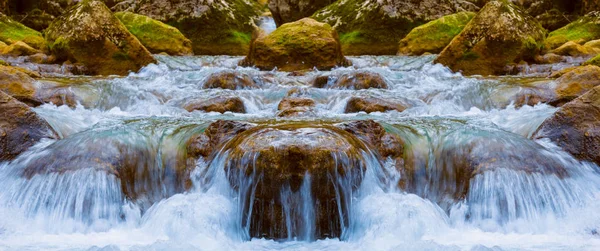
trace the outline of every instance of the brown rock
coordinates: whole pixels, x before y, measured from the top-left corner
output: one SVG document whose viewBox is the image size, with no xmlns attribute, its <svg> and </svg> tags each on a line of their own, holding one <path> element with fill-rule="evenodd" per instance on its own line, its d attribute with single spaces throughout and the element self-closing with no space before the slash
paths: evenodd
<svg viewBox="0 0 600 251">
<path fill-rule="evenodd" d="M 357 90 L 373 88 L 384 89 L 388 89 L 388 86 L 382 75 L 374 72 L 364 71 L 354 71 L 354 72 L 341 75 L 334 81 L 334 77 L 322 76 L 317 77 L 313 82 L 313 87 L 318 88 L 340 88 Z"/>
<path fill-rule="evenodd" d="M 215 89 L 217 88 L 234 90 L 241 89 L 250 89 L 259 88 L 256 82 L 249 76 L 245 74 L 230 70 L 211 74 L 207 79 L 202 88 L 209 89 Z"/>
<path fill-rule="evenodd" d="M 315 105 L 315 101 L 309 98 L 293 97 L 286 97 L 279 103 L 278 108 L 279 111 L 278 116 L 281 117 L 293 117 L 310 114 L 314 114 L 313 109 Z"/>
<path fill-rule="evenodd" d="M 403 156 L 404 143 L 400 138 L 395 135 L 388 133 L 382 125 L 372 120 L 360 120 L 362 121 L 357 121 L 339 124 L 338 127 L 358 137 L 371 146 L 370 149 L 376 149 L 381 157 L 385 158 L 390 157 L 394 159 L 402 158 Z"/>
<path fill-rule="evenodd" d="M 197 110 L 208 112 L 216 112 L 223 113 L 227 112 L 242 113 L 246 113 L 245 107 L 243 102 L 240 98 L 236 97 L 217 97 L 206 100 L 190 102 L 183 108 L 190 112 Z"/>
<path fill-rule="evenodd" d="M 556 80 L 557 86 L 555 90 L 556 94 L 555 98 L 549 101 L 550 104 L 557 106 L 564 104 L 582 95 L 596 86 L 600 85 L 600 67 L 591 65 L 574 68 L 563 74 Z M 554 74 L 559 75 L 560 73 Z"/>
<path fill-rule="evenodd" d="M 286 23 L 296 21 L 306 17 L 310 17 L 313 13 L 322 8 L 336 1 L 334 0 L 268 0 L 268 7 L 278 27 Z"/>
<path fill-rule="evenodd" d="M 565 61 L 565 58 L 559 55 L 552 53 L 547 53 L 547 54 L 535 56 L 534 61 L 539 64 L 552 64 L 559 63 Z"/>
<path fill-rule="evenodd" d="M 0 90 L 22 102 L 23 102 L 31 106 L 36 106 L 41 104 L 43 100 L 41 100 L 35 96 L 36 88 L 35 84 L 35 80 L 27 74 L 23 72 L 20 68 L 8 66 L 0 66 Z"/>
<path fill-rule="evenodd" d="M 586 47 L 572 41 L 569 41 L 561 46 L 549 52 L 557 55 L 566 56 L 579 57 L 591 55 L 595 53 L 593 50 L 589 49 Z"/>
<path fill-rule="evenodd" d="M 3 49 L 2 54 L 15 57 L 22 56 L 28 56 L 40 53 L 40 51 L 35 49 L 27 44 L 21 41 L 18 41 L 8 46 Z"/>
<path fill-rule="evenodd" d="M 55 133 L 49 124 L 40 117 L 26 105 L 0 91 L 0 161 L 5 161 L 13 159 L 43 138 L 52 138 L 56 137 Z"/>
<path fill-rule="evenodd" d="M 345 109 L 345 113 L 355 113 L 363 111 L 367 113 L 378 112 L 384 112 L 394 110 L 401 112 L 407 109 L 405 105 L 398 103 L 393 102 L 378 98 L 368 97 L 351 97 Z"/>
</svg>

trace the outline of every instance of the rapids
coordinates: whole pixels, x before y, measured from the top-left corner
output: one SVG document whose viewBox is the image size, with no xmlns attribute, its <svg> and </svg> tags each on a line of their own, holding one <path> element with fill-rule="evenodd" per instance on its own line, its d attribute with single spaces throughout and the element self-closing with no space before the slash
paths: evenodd
<svg viewBox="0 0 600 251">
<path fill-rule="evenodd" d="M 350 57 L 355 66 L 325 72 L 313 71 L 301 76 L 280 72 L 237 67 L 240 57 L 181 57 L 155 56 L 160 61 L 126 77 L 94 78 L 48 73 L 43 81 L 66 83 L 83 100 L 74 108 L 46 104 L 34 109 L 60 134 L 60 140 L 44 140 L 11 162 L 0 163 L 0 250 L 416 250 L 600 250 L 600 168 L 593 163 L 579 162 L 547 140 L 532 141 L 530 137 L 539 125 L 557 109 L 543 104 L 516 108 L 509 100 L 528 83 L 540 80 L 540 72 L 531 73 L 531 68 L 516 76 L 491 78 L 467 78 L 432 63 L 434 56 L 412 57 Z M 279 191 L 285 214 L 284 238 L 273 240 L 249 236 L 248 216 L 263 213 L 249 210 L 246 199 L 253 195 L 251 176 L 233 175 L 239 187 L 231 188 L 230 157 L 238 154 L 244 165 L 251 166 L 251 155 L 224 147 L 211 162 L 200 158 L 190 176 L 189 190 L 179 185 L 183 183 L 174 176 L 174 168 L 187 160 L 180 155 L 192 134 L 204 131 L 211 122 L 219 119 L 243 121 L 263 126 L 299 124 L 323 127 L 346 121 L 374 119 L 405 142 L 404 154 L 411 173 L 398 172 L 391 158 L 381 161 L 362 145 L 352 154 L 341 150 L 334 154 L 343 168 L 358 162 L 363 172 L 352 177 L 338 176 L 336 192 L 346 194 L 337 202 L 341 235 L 315 239 L 315 199 L 310 189 L 316 178 L 305 174 L 298 188 Z M 358 70 L 377 72 L 384 76 L 390 88 L 363 90 L 310 88 L 310 80 L 321 74 L 341 74 Z M 372 96 L 403 101 L 411 107 L 403 112 L 344 114 L 345 105 L 351 96 Z M 247 114 L 190 112 L 180 107 L 187 101 L 207 99 L 218 95 L 232 95 L 243 99 Z M 224 70 L 233 70 L 247 74 L 259 82 L 260 89 L 228 90 L 202 88 L 208 75 Z M 277 118 L 277 105 L 292 88 L 317 101 L 314 114 L 296 118 Z M 461 184 L 445 179 L 457 171 L 454 159 L 478 154 L 502 161 Z M 136 165 L 144 181 L 125 187 L 111 171 L 111 157 L 119 155 L 119 161 Z M 271 144 L 301 141 L 303 131 Z M 458 201 L 448 198 L 448 191 L 462 195 Z M 518 169 L 526 163 L 531 170 Z M 360 176 L 360 185 L 352 183 Z"/>
</svg>

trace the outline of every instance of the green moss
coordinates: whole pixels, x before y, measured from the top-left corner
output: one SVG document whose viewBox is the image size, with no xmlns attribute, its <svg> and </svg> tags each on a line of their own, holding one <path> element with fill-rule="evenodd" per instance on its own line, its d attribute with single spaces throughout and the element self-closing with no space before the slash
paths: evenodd
<svg viewBox="0 0 600 251">
<path fill-rule="evenodd" d="M 364 43 L 367 41 L 366 40 L 363 36 L 361 31 L 351 31 L 353 32 L 345 33 L 340 35 L 340 42 L 344 44 L 351 44 Z"/>
<path fill-rule="evenodd" d="M 585 65 L 592 65 L 599 66 L 600 68 L 600 55 L 598 55 L 589 60 L 585 62 Z"/>
<path fill-rule="evenodd" d="M 576 21 L 571 23 L 566 26 L 554 31 L 550 33 L 544 44 L 545 49 L 550 50 L 557 48 L 567 42 L 572 41 L 579 43 L 584 43 L 588 41 L 600 38 L 600 18 L 593 16 L 585 16 Z"/>
<path fill-rule="evenodd" d="M 10 64 L 3 60 L 0 60 L 0 66 L 10 66 Z"/>
<path fill-rule="evenodd" d="M 469 52 L 464 53 L 460 59 L 458 60 L 462 60 L 471 61 L 479 59 L 480 57 L 476 52 L 472 51 L 467 51 Z"/>
<path fill-rule="evenodd" d="M 25 26 L 23 24 L 19 23 L 4 15 L 0 14 L 0 41 L 10 44 L 15 43 L 13 42 L 21 41 L 29 45 L 34 48 L 42 50 L 45 49 L 46 45 L 41 33 Z"/>
<path fill-rule="evenodd" d="M 118 52 L 115 52 L 112 56 L 113 59 L 121 61 L 126 61 L 132 59 L 127 54 L 120 51 L 116 51 Z"/>
<path fill-rule="evenodd" d="M 475 15 L 475 13 L 469 12 L 462 12 L 456 14 L 445 16 L 413 29 L 405 38 L 401 40 L 400 45 L 399 53 L 403 54 L 418 55 L 425 53 L 440 53 L 452 40 L 456 36 L 463 30 L 466 25 Z"/>
<path fill-rule="evenodd" d="M 230 39 L 231 42 L 237 42 L 246 44 L 250 43 L 252 36 L 252 34 L 251 33 L 247 33 L 234 30 L 230 31 L 230 33 L 231 36 Z"/>
</svg>

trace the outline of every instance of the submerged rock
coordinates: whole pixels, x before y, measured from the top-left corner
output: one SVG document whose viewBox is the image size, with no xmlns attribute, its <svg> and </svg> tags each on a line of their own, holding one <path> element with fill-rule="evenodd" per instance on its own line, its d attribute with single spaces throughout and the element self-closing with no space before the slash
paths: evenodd
<svg viewBox="0 0 600 251">
<path fill-rule="evenodd" d="M 489 2 L 471 21 L 457 37 L 444 49 L 435 61 L 444 65 L 457 72 L 461 72 L 466 75 L 500 75 L 506 72 L 507 65 L 514 64 L 524 61 L 531 61 L 539 53 L 545 35 L 545 31 L 536 20 L 530 17 L 519 8 L 505 0 Z"/>
<path fill-rule="evenodd" d="M 368 89 L 372 88 L 377 89 L 387 89 L 388 86 L 385 80 L 381 74 L 375 72 L 365 71 L 354 71 L 350 73 L 345 73 L 340 76 L 319 76 L 314 80 L 312 85 L 316 88 L 337 88 L 357 90 Z"/>
<path fill-rule="evenodd" d="M 186 150 L 189 157 L 195 159 L 202 157 L 208 160 L 211 156 L 219 151 L 222 147 L 222 145 L 226 143 L 234 137 L 256 126 L 250 123 L 235 121 L 220 120 L 210 124 L 203 133 L 195 135 L 188 140 L 186 144 Z"/>
<path fill-rule="evenodd" d="M 217 97 L 206 100 L 195 101 L 188 103 L 183 108 L 190 112 L 197 110 L 208 112 L 216 112 L 223 113 L 228 112 L 241 113 L 245 113 L 246 111 L 243 101 L 238 97 Z"/>
<path fill-rule="evenodd" d="M 244 89 L 250 89 L 259 88 L 259 86 L 252 77 L 246 74 L 237 71 L 229 70 L 223 71 L 211 74 L 204 83 L 203 88 L 208 89 L 215 89 L 217 88 L 233 90 Z"/>
<path fill-rule="evenodd" d="M 316 105 L 314 100 L 310 98 L 296 97 L 286 97 L 279 103 L 278 108 L 279 112 L 278 112 L 277 116 L 282 117 L 296 117 L 298 116 L 314 114 L 314 110 L 313 109 Z"/>
<path fill-rule="evenodd" d="M 127 11 L 147 16 L 179 29 L 184 35 L 192 41 L 193 52 L 197 55 L 247 55 L 252 34 L 256 27 L 253 23 L 261 13 L 261 7 L 256 1 L 234 0 L 181 0 L 177 1 L 163 0 L 124 0 L 112 8 L 116 11 Z"/>
<path fill-rule="evenodd" d="M 48 123 L 40 117 L 26 105 L 13 98 L 1 91 L 0 92 L 0 161 L 7 161 L 13 159 L 43 138 L 52 138 L 56 137 L 55 133 Z"/>
<path fill-rule="evenodd" d="M 262 32 L 255 33 L 249 54 L 240 64 L 246 66 L 255 66 L 263 70 L 272 70 L 276 68 L 283 71 L 290 71 L 311 70 L 315 68 L 322 70 L 329 70 L 337 66 L 345 66 L 351 63 L 343 56 L 337 33 L 332 27 L 327 24 L 318 22 L 309 18 L 304 19 L 291 23 L 284 24 L 268 35 Z"/>
<path fill-rule="evenodd" d="M 600 12 L 591 12 L 566 26 L 549 33 L 544 43 L 544 49 L 548 50 L 552 50 L 561 46 L 570 41 L 578 44 L 582 44 L 591 40 L 600 39 Z"/>
<path fill-rule="evenodd" d="M 46 38 L 54 55 L 60 60 L 83 64 L 88 70 L 87 74 L 102 75 L 125 75 L 132 71 L 137 71 L 148 64 L 156 62 L 150 53 L 143 46 L 112 13 L 100 0 L 83 0 L 76 6 L 72 8 L 52 23 L 46 31 Z"/>
<path fill-rule="evenodd" d="M 329 23 L 339 32 L 343 51 L 347 55 L 395 55 L 398 51 L 398 42 L 408 34 L 413 28 L 444 16 L 463 11 L 477 11 L 478 7 L 466 1 L 456 0 L 412 0 L 408 1 L 402 0 L 381 1 L 369 0 L 347 0 L 336 2 L 317 12 L 313 16 L 316 20 Z"/>
<path fill-rule="evenodd" d="M 534 139 L 544 138 L 548 138 L 566 151 L 579 159 L 593 162 L 600 164 L 600 135 L 600 87 L 596 87 L 591 90 L 580 97 L 564 105 L 552 116 L 545 121 L 534 134 Z"/>
<path fill-rule="evenodd" d="M 289 22 L 293 22 L 299 20 L 303 18 L 312 16 L 316 11 L 326 6 L 335 2 L 335 0 L 268 0 L 268 7 L 278 27 L 284 24 Z"/>
<path fill-rule="evenodd" d="M 345 109 L 345 113 L 351 113 L 364 112 L 368 113 L 379 112 L 385 112 L 394 110 L 400 112 L 401 112 L 407 109 L 406 105 L 392 101 L 385 100 L 380 98 L 368 97 L 351 97 Z"/>
<path fill-rule="evenodd" d="M 445 16 L 415 28 L 400 41 L 400 46 L 398 54 L 407 55 L 421 55 L 425 53 L 431 53 L 436 54 L 441 52 L 452 40 L 456 36 L 460 33 L 467 24 L 476 14 L 472 12 L 462 12 L 446 16 Z"/>
<path fill-rule="evenodd" d="M 128 12 L 119 12 L 114 14 L 127 28 L 151 53 L 156 54 L 165 53 L 176 56 L 193 55 L 192 42 L 183 35 L 180 31 L 173 27 L 153 19 L 149 17 Z"/>
<path fill-rule="evenodd" d="M 37 50 L 46 50 L 46 43 L 41 33 L 30 28 L 12 19 L 1 13 L 0 14 L 0 41 L 6 43 L 8 46 L 17 42 L 22 42 L 32 47 Z"/>
<path fill-rule="evenodd" d="M 390 158 L 402 161 L 404 149 L 404 142 L 397 136 L 387 132 L 385 128 L 379 123 L 372 120 L 363 120 L 359 121 L 356 121 L 339 124 L 336 126 L 358 137 L 366 143 L 370 145 L 370 149 L 375 149 L 381 158 Z"/>
</svg>

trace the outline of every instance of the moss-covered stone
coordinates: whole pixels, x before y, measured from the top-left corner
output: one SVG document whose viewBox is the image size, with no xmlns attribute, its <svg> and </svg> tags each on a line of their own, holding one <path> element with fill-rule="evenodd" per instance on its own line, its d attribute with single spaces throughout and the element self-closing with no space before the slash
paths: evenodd
<svg viewBox="0 0 600 251">
<path fill-rule="evenodd" d="M 78 4 L 52 23 L 46 31 L 46 39 L 54 55 L 60 60 L 66 60 L 84 65 L 87 69 L 87 74 L 110 75 L 124 75 L 131 71 L 137 71 L 145 65 L 156 62 L 149 52 L 127 29 L 112 13 L 103 2 L 96 0 L 83 0 Z"/>
<path fill-rule="evenodd" d="M 594 57 L 585 62 L 584 65 L 591 65 L 600 66 L 600 55 L 598 55 Z"/>
<path fill-rule="evenodd" d="M 262 8 L 260 4 L 254 1 L 236 0 L 183 0 L 179 1 L 161 0 L 129 0 L 118 4 L 112 9 L 118 11 L 127 11 L 147 16 L 177 28 L 188 38 L 192 41 L 192 46 L 195 54 L 200 55 L 247 55 L 252 34 L 256 28 L 255 21 L 260 16 Z"/>
<path fill-rule="evenodd" d="M 21 41 L 36 49 L 41 50 L 46 50 L 46 44 L 43 37 L 41 33 L 25 26 L 19 22 L 15 21 L 7 16 L 0 13 L 0 41 L 1 41 L 9 45 L 19 41 Z"/>
<path fill-rule="evenodd" d="M 400 41 L 400 47 L 398 53 L 406 55 L 421 55 L 425 53 L 432 53 L 436 54 L 441 52 L 452 40 L 455 36 L 459 34 L 467 24 L 476 14 L 472 12 L 461 12 L 459 13 L 445 16 L 413 29 L 405 38 Z"/>
<path fill-rule="evenodd" d="M 507 0 L 489 2 L 471 21 L 464 29 L 441 53 L 435 62 L 445 65 L 457 72 L 459 71 L 466 75 L 495 75 L 504 74 L 508 65 L 531 60 L 538 54 L 542 46 L 545 35 L 545 31 L 537 21 Z"/>
<path fill-rule="evenodd" d="M 345 0 L 336 2 L 315 13 L 312 17 L 319 21 L 329 23 L 339 32 L 343 50 L 346 55 L 395 55 L 398 51 L 398 42 L 414 28 L 444 16 L 463 11 L 474 11 L 479 10 L 476 6 L 465 1 L 447 0 L 404 1 L 400 0 L 383 1 L 369 0 Z"/>
<path fill-rule="evenodd" d="M 344 66 L 349 64 L 349 61 L 343 56 L 338 38 L 337 32 L 329 25 L 325 23 L 321 23 L 309 18 L 305 18 L 298 21 L 285 24 L 275 30 L 271 34 L 267 35 L 262 32 L 256 34 L 250 51 L 246 59 L 241 62 L 242 65 L 249 66 L 255 66 L 264 70 L 271 70 L 275 68 L 285 71 L 289 71 L 310 70 L 316 68 L 323 70 L 327 70 L 337 66 Z"/>
<path fill-rule="evenodd" d="M 36 54 L 41 52 L 21 41 L 17 41 L 9 46 L 6 46 L 1 52 L 1 54 L 15 57 L 22 56 L 28 56 Z"/>
<path fill-rule="evenodd" d="M 544 43 L 544 48 L 547 50 L 551 50 L 557 48 L 566 43 L 572 41 L 577 43 L 582 44 L 591 40 L 600 39 L 600 12 L 592 12 L 571 23 L 566 26 L 554 31 L 549 33 L 548 37 Z"/>
<path fill-rule="evenodd" d="M 128 12 L 117 12 L 115 15 L 140 42 L 151 52 L 155 54 L 164 53 L 171 55 L 189 55 L 193 54 L 192 46 L 192 42 L 188 39 L 177 29 L 161 22 L 145 16 Z"/>
</svg>

